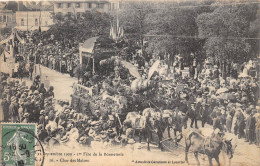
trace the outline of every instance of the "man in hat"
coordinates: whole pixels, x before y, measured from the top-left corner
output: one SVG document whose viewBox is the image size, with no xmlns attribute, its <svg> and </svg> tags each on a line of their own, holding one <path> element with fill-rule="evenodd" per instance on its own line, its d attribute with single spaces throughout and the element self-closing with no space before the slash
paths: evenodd
<svg viewBox="0 0 260 166">
<path fill-rule="evenodd" d="M 38 92 L 43 94 L 44 97 L 46 93 L 46 90 L 44 86 L 44 83 L 41 83 L 38 89 Z"/>
<path fill-rule="evenodd" d="M 189 111 L 189 117 L 191 118 L 191 122 L 190 127 L 193 128 L 193 124 L 195 121 L 195 128 L 198 128 L 197 123 L 197 113 L 195 107 L 195 103 L 191 103 L 191 107 Z"/>
<path fill-rule="evenodd" d="M 18 111 L 19 122 L 21 122 L 23 117 L 24 111 L 23 107 L 23 103 L 21 103 L 19 108 Z"/>
<path fill-rule="evenodd" d="M 229 111 L 227 118 L 226 119 L 226 128 L 229 133 L 231 133 L 232 124 L 232 120 L 233 118 L 231 110 L 230 109 L 230 113 Z"/>
<path fill-rule="evenodd" d="M 29 121 L 29 113 L 25 113 L 23 116 L 22 123 L 28 123 Z"/>
<path fill-rule="evenodd" d="M 45 142 L 43 141 L 48 137 L 48 133 L 44 126 L 41 124 L 40 123 L 37 127 L 37 131 L 38 137 L 41 142 Z"/>
<path fill-rule="evenodd" d="M 253 117 L 253 112 L 250 111 L 252 110 L 248 111 L 247 110 L 247 114 L 249 114 L 249 116 L 246 121 L 246 142 L 250 142 L 248 143 L 251 144 L 255 141 L 255 136 L 256 120 L 254 116 Z"/>
<path fill-rule="evenodd" d="M 256 118 L 256 130 L 255 128 L 256 136 L 256 144 L 259 148 L 260 146 L 260 109 L 257 110 L 259 111 L 255 114 L 257 115 Z"/>
<path fill-rule="evenodd" d="M 32 78 L 34 67 L 34 63 L 30 62 L 29 70 L 30 76 L 30 80 L 32 80 Z"/>
<path fill-rule="evenodd" d="M 34 80 L 33 83 L 34 86 L 37 90 L 39 87 L 39 85 L 41 81 L 40 80 L 40 75 L 37 75 Z"/>
<path fill-rule="evenodd" d="M 39 123 L 38 121 L 39 125 L 41 124 L 44 128 L 46 126 L 45 119 L 45 112 L 46 111 L 42 110 L 40 112 Z"/>
<path fill-rule="evenodd" d="M 208 120 L 208 113 L 209 105 L 203 102 L 200 110 L 201 122 L 202 122 L 202 126 L 203 128 L 205 124 Z"/>
<path fill-rule="evenodd" d="M 18 105 L 16 97 L 12 96 L 14 97 L 11 97 L 11 103 L 9 107 L 9 113 L 11 120 L 11 122 L 15 123 L 16 121 L 17 123 L 18 117 Z"/>
<path fill-rule="evenodd" d="M 236 116 L 237 120 L 236 123 L 237 127 L 238 137 L 239 139 L 245 135 L 244 131 L 245 125 L 245 121 L 244 123 L 245 118 L 243 114 L 241 109 L 238 109 L 237 118 Z"/>
<path fill-rule="evenodd" d="M 220 117 L 221 117 L 221 113 L 220 112 L 216 112 L 218 113 L 215 115 L 217 115 L 213 120 L 213 129 L 215 130 L 216 129 L 220 129 L 218 130 L 223 131 L 223 128 Z"/>
<path fill-rule="evenodd" d="M 3 94 L 1 104 L 2 109 L 3 113 L 3 120 L 4 122 L 8 122 L 9 116 L 9 103 L 7 99 L 7 95 L 5 94 Z"/>
<path fill-rule="evenodd" d="M 94 115 L 92 118 L 93 121 L 99 121 L 101 117 L 101 113 L 100 110 L 95 110 Z"/>
<path fill-rule="evenodd" d="M 46 98 L 51 97 L 55 98 L 54 97 L 54 91 L 53 93 L 54 89 L 54 88 L 55 87 L 51 86 L 50 87 L 46 94 Z"/>
</svg>

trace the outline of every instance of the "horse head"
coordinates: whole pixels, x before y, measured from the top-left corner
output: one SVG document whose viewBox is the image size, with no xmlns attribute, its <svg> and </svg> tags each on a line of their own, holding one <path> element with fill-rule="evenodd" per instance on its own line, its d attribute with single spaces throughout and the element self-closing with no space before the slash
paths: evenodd
<svg viewBox="0 0 260 166">
<path fill-rule="evenodd" d="M 228 140 L 224 139 L 223 142 L 223 151 L 228 155 L 229 159 L 232 159 L 233 157 L 234 151 L 237 145 L 236 144 L 233 148 L 232 143 L 232 141 L 231 143 L 232 139 Z"/>
</svg>

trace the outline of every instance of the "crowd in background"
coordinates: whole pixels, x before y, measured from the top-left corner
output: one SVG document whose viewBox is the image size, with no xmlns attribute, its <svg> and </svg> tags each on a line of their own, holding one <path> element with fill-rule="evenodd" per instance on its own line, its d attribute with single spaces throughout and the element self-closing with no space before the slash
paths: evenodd
<svg viewBox="0 0 260 166">
<path fill-rule="evenodd" d="M 30 71 L 29 66 L 33 66 L 35 64 L 40 64 L 54 70 L 64 73 L 69 73 L 73 77 L 73 71 L 79 63 L 78 47 L 75 43 L 77 42 L 71 42 L 71 40 L 55 40 L 52 34 L 49 38 L 45 37 L 39 32 L 31 32 L 31 34 L 22 31 L 18 31 L 18 33 L 25 41 L 25 45 L 18 42 L 17 46 L 16 57 L 16 62 L 20 62 L 19 67 L 27 70 L 20 70 L 23 71 Z M 17 73 L 21 75 L 24 73 Z M 26 69 L 26 64 L 28 66 Z"/>
<path fill-rule="evenodd" d="M 187 77 L 183 72 L 184 66 L 181 60 L 175 60 L 173 66 L 167 66 L 167 58 L 160 57 L 161 61 L 160 71 L 157 71 L 153 79 L 157 81 L 161 81 L 155 89 L 156 95 L 152 96 L 158 98 L 159 104 L 157 109 L 163 110 L 169 109 L 174 112 L 177 110 L 182 112 L 191 119 L 190 127 L 200 128 L 197 121 L 201 121 L 201 128 L 207 123 L 220 130 L 226 132 L 234 133 L 239 138 L 243 138 L 251 144 L 256 143 L 259 147 L 260 143 L 260 110 L 258 105 L 259 95 L 259 81 L 257 76 L 251 76 L 250 73 L 251 68 L 257 68 L 257 63 L 253 61 L 246 62 L 242 65 L 233 64 L 229 63 L 223 66 L 222 64 L 216 64 L 206 61 L 200 64 L 192 64 L 189 68 Z M 101 106 L 102 98 L 95 101 L 97 105 L 90 116 L 78 111 L 65 102 L 54 103 L 53 86 L 46 90 L 38 75 L 34 80 L 33 84 L 30 88 L 22 85 L 17 81 L 9 81 L 5 75 L 1 75 L 1 103 L 3 115 L 3 121 L 7 122 L 38 123 L 38 133 L 43 141 L 47 143 L 51 140 L 65 142 L 72 141 L 71 146 L 75 146 L 80 143 L 89 145 L 91 140 L 118 143 L 120 134 L 121 122 L 119 124 L 118 113 L 119 105 L 114 104 Z M 21 32 L 18 33 L 27 40 L 23 48 L 18 46 L 18 51 L 21 56 L 22 61 L 29 61 L 29 72 L 32 77 L 33 67 L 34 64 L 41 64 L 54 70 L 64 73 L 69 73 L 73 77 L 73 71 L 79 62 L 78 48 L 76 44 L 70 40 L 56 41 L 52 36 L 48 39 L 42 39 L 40 33 L 32 33 L 29 38 Z M 120 100 L 115 99 L 120 102 L 123 97 L 128 98 L 130 95 L 134 99 L 137 95 L 128 92 L 130 84 L 133 79 L 129 74 L 123 74 L 128 78 L 121 78 L 120 75 L 115 73 L 122 67 L 119 63 L 115 65 L 113 77 L 108 77 L 97 85 L 93 83 L 89 87 L 97 86 L 98 98 L 106 92 L 107 96 L 113 100 L 115 96 L 121 96 Z M 143 78 L 146 78 L 149 69 L 158 57 L 151 58 L 149 62 L 144 59 L 140 53 L 130 59 L 134 66 L 138 67 Z M 148 105 L 142 106 L 141 100 L 133 99 L 130 104 L 136 106 L 136 110 L 132 109 L 125 111 L 128 112 L 133 111 L 140 112 Z M 168 79 L 172 81 L 165 83 L 162 82 Z M 24 71 L 23 66 L 18 71 Z M 103 81 L 108 86 L 103 86 Z M 184 85 L 180 89 L 179 85 Z M 139 97 L 145 97 L 140 94 Z M 118 90 L 120 86 L 122 90 Z"/>
</svg>

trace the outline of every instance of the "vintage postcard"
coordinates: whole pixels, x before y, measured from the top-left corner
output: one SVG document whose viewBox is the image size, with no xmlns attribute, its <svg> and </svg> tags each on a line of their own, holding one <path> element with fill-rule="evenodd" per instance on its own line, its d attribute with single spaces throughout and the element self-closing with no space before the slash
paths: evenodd
<svg viewBox="0 0 260 166">
<path fill-rule="evenodd" d="M 260 165 L 260 86 L 259 81 L 260 71 L 260 0 L 254 0 L 51 0 L 0 0 L 0 153 L 2 166 L 164 166 L 205 165 L 256 166 Z"/>
</svg>

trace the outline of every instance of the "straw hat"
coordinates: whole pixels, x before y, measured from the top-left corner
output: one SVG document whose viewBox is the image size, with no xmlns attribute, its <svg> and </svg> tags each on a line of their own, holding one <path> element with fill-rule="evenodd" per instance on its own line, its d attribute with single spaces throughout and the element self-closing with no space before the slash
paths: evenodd
<svg viewBox="0 0 260 166">
<path fill-rule="evenodd" d="M 29 117 L 29 113 L 26 113 L 22 116 L 25 117 Z"/>
<path fill-rule="evenodd" d="M 67 135 L 64 136 L 59 140 L 63 143 L 70 141 L 69 140 L 69 139 Z"/>
</svg>

